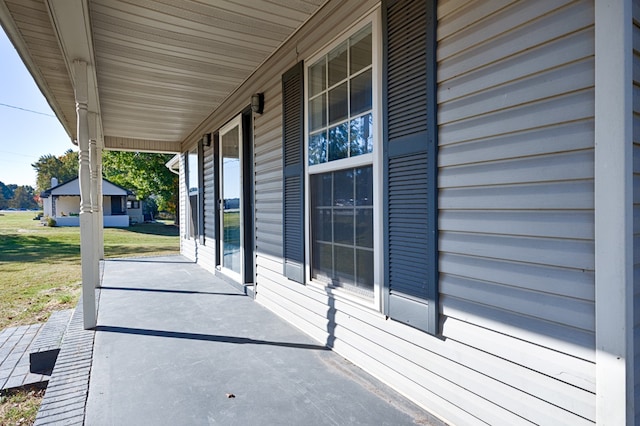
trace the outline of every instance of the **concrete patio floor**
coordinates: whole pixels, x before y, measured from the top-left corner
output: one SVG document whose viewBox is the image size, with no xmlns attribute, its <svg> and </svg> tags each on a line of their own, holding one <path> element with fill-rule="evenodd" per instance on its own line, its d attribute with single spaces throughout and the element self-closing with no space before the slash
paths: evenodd
<svg viewBox="0 0 640 426">
<path fill-rule="evenodd" d="M 86 425 L 392 425 L 428 424 L 431 419 L 427 413 L 344 359 L 315 341 L 212 274 L 181 256 L 142 258 L 105 261 L 85 420 Z"/>
</svg>

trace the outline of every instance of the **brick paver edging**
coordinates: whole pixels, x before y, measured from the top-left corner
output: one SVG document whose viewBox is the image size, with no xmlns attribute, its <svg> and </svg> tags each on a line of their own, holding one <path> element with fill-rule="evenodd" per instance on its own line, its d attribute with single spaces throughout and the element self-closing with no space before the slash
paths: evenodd
<svg viewBox="0 0 640 426">
<path fill-rule="evenodd" d="M 37 337 L 43 326 L 42 322 L 36 324 L 7 328 L 0 331 L 0 391 L 8 389 L 19 388 L 28 385 L 43 385 L 48 379 L 49 375 L 35 374 L 30 373 L 29 368 L 29 353 L 34 341 Z"/>
<path fill-rule="evenodd" d="M 81 426 L 84 422 L 85 407 L 87 399 L 93 352 L 93 347 L 95 331 L 91 330 L 84 330 L 83 323 L 82 298 L 74 311 L 63 340 L 61 348 L 34 425 L 46 425 L 59 424 L 72 425 L 77 424 Z"/>
<path fill-rule="evenodd" d="M 53 312 L 34 340 L 29 350 L 30 366 L 30 372 L 35 373 L 50 375 L 55 364 L 65 333 L 68 328 L 69 322 L 73 313 L 73 309 L 58 311 Z"/>
</svg>

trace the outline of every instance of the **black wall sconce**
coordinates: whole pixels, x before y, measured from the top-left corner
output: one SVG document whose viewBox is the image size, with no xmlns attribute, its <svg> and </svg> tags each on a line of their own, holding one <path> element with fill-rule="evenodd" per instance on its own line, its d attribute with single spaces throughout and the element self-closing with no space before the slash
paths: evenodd
<svg viewBox="0 0 640 426">
<path fill-rule="evenodd" d="M 251 96 L 251 109 L 254 113 L 261 114 L 263 113 L 264 105 L 264 94 L 262 93 L 256 93 Z"/>
<path fill-rule="evenodd" d="M 212 134 L 208 133 L 204 135 L 203 134 L 202 143 L 204 147 L 210 147 L 211 145 L 211 135 Z"/>
</svg>

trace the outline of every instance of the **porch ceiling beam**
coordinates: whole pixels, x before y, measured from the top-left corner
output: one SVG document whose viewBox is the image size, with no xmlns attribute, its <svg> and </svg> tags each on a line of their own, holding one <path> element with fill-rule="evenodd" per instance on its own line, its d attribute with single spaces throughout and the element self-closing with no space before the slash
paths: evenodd
<svg viewBox="0 0 640 426">
<path fill-rule="evenodd" d="M 181 152 L 181 141 L 163 141 L 155 140 L 137 139 L 122 137 L 104 136 L 104 148 L 108 150 L 131 151 L 165 153 L 177 153 Z"/>
<path fill-rule="evenodd" d="M 97 133 L 103 134 L 96 71 L 96 64 L 90 20 L 88 0 L 45 0 L 64 60 L 72 82 L 76 81 L 73 62 L 78 60 L 87 63 L 87 104 L 88 112 L 97 113 Z M 101 138 L 97 138 L 97 143 L 101 146 Z"/>
</svg>

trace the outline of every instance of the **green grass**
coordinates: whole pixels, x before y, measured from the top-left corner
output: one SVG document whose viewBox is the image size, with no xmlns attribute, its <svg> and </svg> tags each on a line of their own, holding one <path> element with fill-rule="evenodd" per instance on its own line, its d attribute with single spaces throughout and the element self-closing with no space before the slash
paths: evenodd
<svg viewBox="0 0 640 426">
<path fill-rule="evenodd" d="M 74 307 L 79 297 L 81 285 L 80 252 L 80 238 L 79 227 L 46 227 L 41 225 L 39 221 L 32 220 L 35 214 L 31 212 L 8 212 L 0 214 L 0 329 L 8 327 L 45 321 L 52 311 Z M 105 258 L 179 254 L 179 231 L 177 227 L 167 223 L 141 224 L 123 229 L 104 229 Z"/>
<path fill-rule="evenodd" d="M 44 393 L 44 389 L 33 388 L 29 388 L 7 391 L 0 394 L 0 425 L 21 425 L 33 425 Z"/>
<path fill-rule="evenodd" d="M 238 212 L 224 212 L 224 226 L 225 230 L 228 228 L 234 229 L 235 228 L 239 228 L 240 226 L 240 213 Z"/>
</svg>

